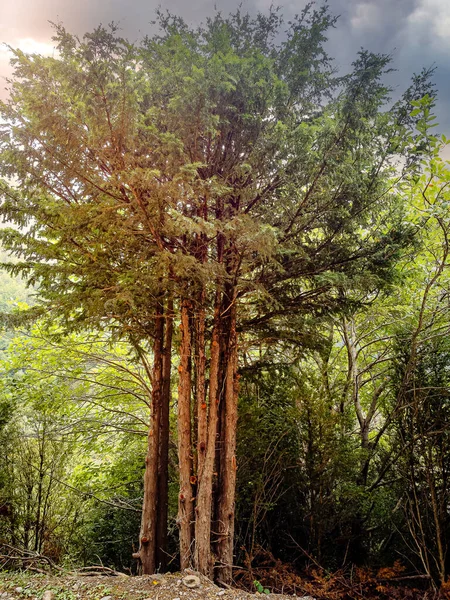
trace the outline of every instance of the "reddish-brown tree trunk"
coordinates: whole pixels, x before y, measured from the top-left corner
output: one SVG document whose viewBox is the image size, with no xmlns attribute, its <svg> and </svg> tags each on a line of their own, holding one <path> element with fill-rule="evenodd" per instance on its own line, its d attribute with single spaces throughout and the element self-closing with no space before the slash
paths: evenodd
<svg viewBox="0 0 450 600">
<path fill-rule="evenodd" d="M 189 318 L 190 308 L 189 301 L 183 299 L 181 309 L 181 336 L 178 397 L 178 444 L 179 466 L 179 482 L 180 486 L 178 504 L 178 514 L 180 557 L 180 563 L 181 569 L 189 568 L 191 561 L 192 528 L 193 514 L 193 503 L 191 478 L 192 474 L 191 421 L 191 376 L 190 369 L 191 347 L 191 339 Z"/>
<path fill-rule="evenodd" d="M 221 453 L 221 463 L 219 493 L 217 501 L 217 524 L 219 537 L 217 545 L 217 555 L 219 566 L 216 579 L 221 583 L 230 584 L 232 580 L 234 530 L 235 502 L 236 476 L 237 465 L 236 460 L 236 435 L 238 408 L 237 403 L 238 396 L 237 355 L 236 310 L 236 299 L 234 295 L 229 306 L 229 335 L 226 355 L 224 359 L 225 378 L 224 411 L 224 418 L 222 422 L 222 434 L 223 446 Z"/>
<path fill-rule="evenodd" d="M 197 476 L 199 482 L 201 478 L 206 453 L 207 437 L 207 418 L 206 387 L 206 363 L 205 340 L 205 307 L 200 307 L 198 314 L 196 332 L 197 343 L 196 344 L 197 349 L 196 364 L 196 394 L 197 416 Z M 204 292 L 201 299 L 204 303 Z"/>
<path fill-rule="evenodd" d="M 217 295 L 211 344 L 210 376 L 209 389 L 209 406 L 204 458 L 202 462 L 202 467 L 199 471 L 196 510 L 195 535 L 195 569 L 212 579 L 213 573 L 213 561 L 211 551 L 212 494 L 218 418 L 220 348 L 219 340 L 220 332 L 220 302 L 219 295 Z"/>
<path fill-rule="evenodd" d="M 151 574 L 155 572 L 156 564 L 156 535 L 158 487 L 159 439 L 160 435 L 161 403 L 163 370 L 164 319 L 161 305 L 158 305 L 155 324 L 154 359 L 152 378 L 152 393 L 150 426 L 148 437 L 148 449 L 145 463 L 144 486 L 144 493 L 140 534 L 140 540 L 139 557 L 143 574 Z"/>
<path fill-rule="evenodd" d="M 168 503 L 168 461 L 170 430 L 170 425 L 169 421 L 170 413 L 171 391 L 171 370 L 172 348 L 173 326 L 173 299 L 168 300 L 165 321 L 165 334 L 162 367 L 162 388 L 159 451 L 158 482 L 158 503 L 157 507 L 158 513 L 156 533 L 156 564 L 158 571 L 164 572 L 167 567 L 167 560 L 168 554 L 167 549 Z"/>
</svg>

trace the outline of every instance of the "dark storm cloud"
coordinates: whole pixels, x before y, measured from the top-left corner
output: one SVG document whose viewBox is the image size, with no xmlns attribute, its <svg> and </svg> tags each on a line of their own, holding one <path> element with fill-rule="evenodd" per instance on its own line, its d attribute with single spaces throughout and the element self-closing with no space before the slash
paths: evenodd
<svg viewBox="0 0 450 600">
<path fill-rule="evenodd" d="M 361 46 L 375 52 L 391 54 L 397 72 L 389 78 L 389 83 L 396 87 L 397 93 L 407 86 L 412 73 L 435 64 L 437 68 L 435 80 L 440 91 L 439 102 L 437 111 L 442 130 L 450 135 L 450 60 L 450 40 L 446 32 L 450 29 L 450 9 L 446 0 L 328 0 L 332 14 L 340 15 L 336 28 L 330 32 L 328 50 L 341 70 L 346 72 Z M 0 16 L 0 40 L 15 46 L 21 46 L 30 51 L 51 52 L 51 45 L 46 46 L 37 44 L 50 44 L 52 32 L 48 21 L 61 21 L 70 31 L 81 34 L 92 29 L 100 23 L 119 22 L 125 36 L 136 41 L 150 31 L 158 3 L 165 9 L 182 16 L 191 23 L 198 23 L 213 12 L 215 7 L 225 13 L 235 10 L 241 2 L 237 0 L 169 0 L 162 2 L 155 0 L 79 0 L 75 3 L 71 0 L 15 0 L 5 3 Z M 302 0 L 281 0 L 282 12 L 286 21 L 301 10 L 306 2 Z M 272 4 L 277 4 L 271 0 L 245 0 L 242 4 L 243 10 L 253 13 L 259 10 L 266 12 Z M 6 54 L 3 50 L 0 54 L 0 74 L 6 75 L 8 71 Z"/>
</svg>

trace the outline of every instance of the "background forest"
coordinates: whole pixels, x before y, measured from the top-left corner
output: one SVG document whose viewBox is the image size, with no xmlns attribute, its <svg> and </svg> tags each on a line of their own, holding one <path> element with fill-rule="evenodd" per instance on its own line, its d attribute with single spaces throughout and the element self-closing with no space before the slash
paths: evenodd
<svg viewBox="0 0 450 600">
<path fill-rule="evenodd" d="M 450 377 L 449 200 L 450 170 L 440 155 L 448 140 L 434 131 L 432 71 L 421 71 L 403 94 L 384 85 L 391 57 L 361 51 L 348 75 L 338 76 L 323 48 L 327 29 L 336 23 L 327 8 L 308 8 L 286 29 L 277 10 L 253 19 L 239 12 L 226 18 L 219 14 L 195 31 L 177 17 L 159 13 L 160 33 L 135 46 L 120 38 L 116 28 L 100 28 L 80 39 L 55 26 L 56 58 L 16 52 L 9 100 L 0 106 L 1 211 L 6 225 L 0 232 L 3 246 L 0 300 L 4 326 L 0 347 L 0 540 L 4 546 L 42 554 L 63 565 L 105 564 L 120 570 L 173 570 L 190 565 L 224 583 L 238 581 L 249 587 L 255 578 L 272 587 L 283 562 L 295 573 L 311 567 L 334 571 L 355 564 L 426 576 L 436 587 L 446 583 L 449 573 Z"/>
</svg>

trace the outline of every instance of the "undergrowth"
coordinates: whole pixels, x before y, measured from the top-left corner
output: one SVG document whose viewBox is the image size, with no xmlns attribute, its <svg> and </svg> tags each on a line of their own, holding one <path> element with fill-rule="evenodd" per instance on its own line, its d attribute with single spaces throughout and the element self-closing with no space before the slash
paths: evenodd
<svg viewBox="0 0 450 600">
<path fill-rule="evenodd" d="M 235 574 L 235 585 L 250 592 L 255 592 L 255 580 L 263 588 L 273 593 L 301 596 L 311 596 L 319 600 L 442 600 L 450 600 L 450 581 L 437 589 L 428 577 L 415 573 L 408 573 L 399 560 L 390 567 L 376 570 L 365 567 L 349 566 L 331 573 L 313 563 L 300 574 L 291 564 L 277 560 L 269 551 L 258 549 L 252 559 L 247 555 L 244 568 L 237 570 Z"/>
</svg>

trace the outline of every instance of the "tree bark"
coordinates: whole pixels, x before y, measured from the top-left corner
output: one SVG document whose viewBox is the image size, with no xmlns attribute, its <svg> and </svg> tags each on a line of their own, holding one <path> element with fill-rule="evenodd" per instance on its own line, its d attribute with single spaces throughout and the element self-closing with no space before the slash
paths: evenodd
<svg viewBox="0 0 450 600">
<path fill-rule="evenodd" d="M 42 526 L 41 517 L 43 493 L 44 473 L 45 452 L 46 438 L 46 424 L 44 421 L 42 429 L 42 434 L 39 440 L 39 463 L 38 476 L 37 499 L 37 503 L 35 525 L 35 532 L 34 551 L 40 553 L 41 550 L 40 541 L 42 537 L 41 532 Z"/>
<path fill-rule="evenodd" d="M 202 305 L 199 310 L 196 329 L 197 345 L 196 368 L 196 385 L 197 423 L 197 477 L 199 482 L 201 479 L 206 454 L 207 440 L 207 426 L 208 416 L 206 398 L 206 363 L 205 340 L 205 309 Z M 204 291 L 201 298 L 202 303 L 204 303 Z"/>
<path fill-rule="evenodd" d="M 218 416 L 220 348 L 219 340 L 220 334 L 220 298 L 217 293 L 215 306 L 214 321 L 211 344 L 210 376 L 209 389 L 209 406 L 205 448 L 205 453 L 201 468 L 198 475 L 198 486 L 196 512 L 195 535 L 195 568 L 200 572 L 210 578 L 213 578 L 213 560 L 211 550 L 212 491 L 215 459 Z M 199 419 L 198 423 L 199 431 L 203 424 Z"/>
<path fill-rule="evenodd" d="M 181 309 L 181 337 L 178 396 L 178 443 L 179 465 L 179 481 L 180 485 L 178 503 L 178 515 L 180 558 L 180 566 L 182 570 L 189 567 L 191 562 L 192 527 L 193 515 L 193 502 L 191 478 L 192 474 L 191 419 L 191 375 L 190 370 L 191 342 L 190 325 L 189 321 L 190 305 L 188 300 L 183 299 Z"/>
<path fill-rule="evenodd" d="M 170 431 L 170 425 L 169 421 L 170 413 L 171 391 L 171 369 L 172 349 L 173 327 L 173 299 L 168 299 L 165 321 L 165 328 L 164 345 L 162 365 L 162 388 L 159 451 L 158 480 L 158 513 L 156 533 L 156 564 L 158 571 L 166 572 L 168 551 L 167 544 L 168 508 L 168 462 Z"/>
<path fill-rule="evenodd" d="M 228 310 L 230 311 L 229 326 L 229 336 L 225 367 L 225 383 L 223 435 L 224 444 L 222 457 L 220 492 L 217 507 L 217 517 L 219 538 L 217 545 L 217 553 L 219 564 L 217 579 L 219 583 L 229 585 L 232 581 L 235 503 L 236 473 L 237 468 L 236 457 L 236 432 L 238 407 L 237 403 L 238 397 L 237 352 L 236 309 L 236 297 L 233 293 Z"/>
<path fill-rule="evenodd" d="M 144 479 L 144 493 L 140 537 L 139 557 L 143 574 L 151 574 L 155 572 L 156 564 L 156 528 L 157 516 L 158 482 L 159 446 L 161 411 L 163 349 L 164 339 L 164 323 L 161 305 L 158 305 L 155 323 L 154 358 L 152 377 L 152 396 L 151 417 L 148 438 L 148 449 L 146 459 Z"/>
<path fill-rule="evenodd" d="M 442 511 L 440 510 L 438 496 L 436 488 L 436 482 L 434 474 L 433 448 L 428 444 L 427 453 L 426 477 L 430 492 L 432 513 L 435 527 L 435 538 L 437 549 L 437 556 L 435 560 L 438 571 L 439 579 L 441 586 L 446 582 L 446 552 L 445 543 L 443 537 L 443 530 L 441 518 Z"/>
</svg>

